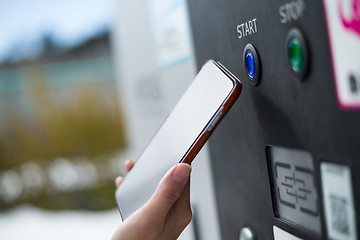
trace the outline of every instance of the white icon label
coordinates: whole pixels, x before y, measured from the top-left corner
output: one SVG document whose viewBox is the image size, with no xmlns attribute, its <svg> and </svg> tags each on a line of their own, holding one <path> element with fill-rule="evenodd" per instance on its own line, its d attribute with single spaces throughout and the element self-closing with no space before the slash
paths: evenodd
<svg viewBox="0 0 360 240">
<path fill-rule="evenodd" d="M 328 33 L 329 37 L 332 58 L 333 70 L 336 84 L 338 101 L 340 106 L 345 109 L 360 109 L 360 63 L 359 59 L 360 53 L 360 0 L 324 0 L 324 8 L 326 13 Z"/>
<path fill-rule="evenodd" d="M 305 4 L 304 0 L 298 0 L 290 2 L 289 2 L 279 7 L 280 21 L 281 23 L 285 24 L 289 22 L 297 20 L 302 16 L 305 9 Z"/>
<path fill-rule="evenodd" d="M 254 19 L 247 21 L 238 25 L 237 26 L 238 38 L 240 39 L 247 36 L 252 34 L 257 33 L 257 18 L 254 18 Z"/>
</svg>

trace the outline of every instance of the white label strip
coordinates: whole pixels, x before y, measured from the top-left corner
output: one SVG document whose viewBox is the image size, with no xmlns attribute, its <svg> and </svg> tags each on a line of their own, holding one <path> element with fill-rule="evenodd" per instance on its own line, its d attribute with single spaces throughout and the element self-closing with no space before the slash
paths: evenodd
<svg viewBox="0 0 360 240">
<path fill-rule="evenodd" d="M 295 236 L 281 229 L 274 225 L 273 227 L 274 239 L 275 240 L 302 240 L 302 239 Z"/>
<path fill-rule="evenodd" d="M 329 163 L 321 163 L 321 172 L 323 195 L 325 210 L 326 223 L 328 238 L 339 240 L 356 240 L 357 238 L 355 216 L 351 178 L 350 169 L 346 166 Z"/>
<path fill-rule="evenodd" d="M 337 94 L 339 104 L 342 108 L 351 109 L 360 109 L 360 63 L 359 59 L 360 51 L 360 21 L 359 0 L 323 0 L 326 14 L 327 25 L 331 51 L 334 75 L 336 84 Z"/>
<path fill-rule="evenodd" d="M 148 0 L 149 8 L 150 12 L 152 29 L 154 37 L 157 59 L 157 63 L 161 69 L 166 69 L 190 59 L 192 50 L 191 45 L 190 27 L 188 21 L 186 1 L 184 0 Z"/>
</svg>

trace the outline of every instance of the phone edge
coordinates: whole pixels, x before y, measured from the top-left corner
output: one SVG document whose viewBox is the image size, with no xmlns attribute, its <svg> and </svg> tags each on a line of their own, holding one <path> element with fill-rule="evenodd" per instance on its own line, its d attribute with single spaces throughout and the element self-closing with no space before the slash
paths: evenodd
<svg viewBox="0 0 360 240">
<path fill-rule="evenodd" d="M 209 121 L 206 126 L 183 157 L 178 163 L 184 163 L 191 164 L 194 159 L 208 140 L 211 136 L 224 117 L 228 112 L 235 102 L 240 95 L 242 90 L 242 85 L 241 81 L 224 66 L 219 62 L 215 60 L 207 60 L 212 62 L 225 74 L 226 74 L 233 83 L 233 87 L 227 97 L 219 108 Z M 219 110 L 224 114 L 211 131 L 208 131 L 208 126 L 216 116 Z"/>
</svg>

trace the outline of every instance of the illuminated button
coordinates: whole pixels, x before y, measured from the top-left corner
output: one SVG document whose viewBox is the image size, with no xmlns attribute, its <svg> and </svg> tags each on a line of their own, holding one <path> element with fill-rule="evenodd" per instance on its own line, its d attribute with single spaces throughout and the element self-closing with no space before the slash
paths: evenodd
<svg viewBox="0 0 360 240">
<path fill-rule="evenodd" d="M 301 78 L 304 78 L 307 72 L 308 64 L 308 52 L 305 39 L 304 39 L 303 35 L 298 29 L 294 28 L 289 31 L 289 32 L 287 36 L 286 43 L 286 49 L 288 60 L 289 63 L 293 73 L 297 76 Z"/>
<path fill-rule="evenodd" d="M 260 61 L 256 50 L 252 44 L 247 44 L 244 49 L 243 55 L 244 67 L 248 77 L 249 83 L 253 85 L 257 85 L 259 83 L 260 79 L 261 70 Z"/>
<path fill-rule="evenodd" d="M 300 39 L 295 38 L 291 38 L 288 44 L 288 55 L 292 68 L 295 72 L 299 72 L 303 69 L 304 65 L 304 52 L 299 40 Z"/>
<path fill-rule="evenodd" d="M 254 57 L 252 53 L 250 52 L 252 51 L 248 51 L 246 54 L 245 60 L 246 68 L 248 76 L 252 79 L 254 79 L 256 70 L 256 66 Z"/>
</svg>

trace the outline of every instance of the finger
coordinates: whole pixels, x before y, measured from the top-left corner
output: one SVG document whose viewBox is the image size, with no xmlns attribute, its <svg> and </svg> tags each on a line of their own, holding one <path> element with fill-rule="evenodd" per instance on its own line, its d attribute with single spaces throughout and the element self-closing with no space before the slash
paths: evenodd
<svg viewBox="0 0 360 240">
<path fill-rule="evenodd" d="M 124 178 L 120 176 L 116 178 L 115 181 L 115 186 L 118 187 L 119 187 L 122 182 L 123 182 Z"/>
<path fill-rule="evenodd" d="M 182 193 L 179 198 L 175 203 L 172 208 L 167 217 L 166 220 L 164 228 L 165 232 L 163 234 L 169 237 L 169 239 L 177 239 L 178 237 L 185 228 L 190 222 L 192 218 L 192 212 L 190 204 L 190 181 L 188 181 L 185 186 Z"/>
<path fill-rule="evenodd" d="M 183 220 L 182 222 L 186 223 L 185 227 L 190 221 L 192 217 L 190 201 L 190 181 L 188 181 L 185 186 L 180 196 L 173 206 L 172 214 L 175 216 L 183 216 L 181 219 Z M 176 219 L 180 224 L 180 222 L 178 220 L 180 219 Z"/>
<path fill-rule="evenodd" d="M 126 160 L 124 164 L 125 171 L 128 173 L 132 168 L 134 166 L 135 162 L 131 160 Z"/>
<path fill-rule="evenodd" d="M 147 208 L 151 211 L 156 211 L 156 213 L 149 213 L 150 215 L 159 217 L 161 219 L 165 219 L 168 214 L 170 210 L 181 195 L 186 184 L 189 180 L 191 171 L 191 165 L 183 163 L 178 164 L 167 172 L 159 184 L 157 189 L 147 204 Z"/>
</svg>

